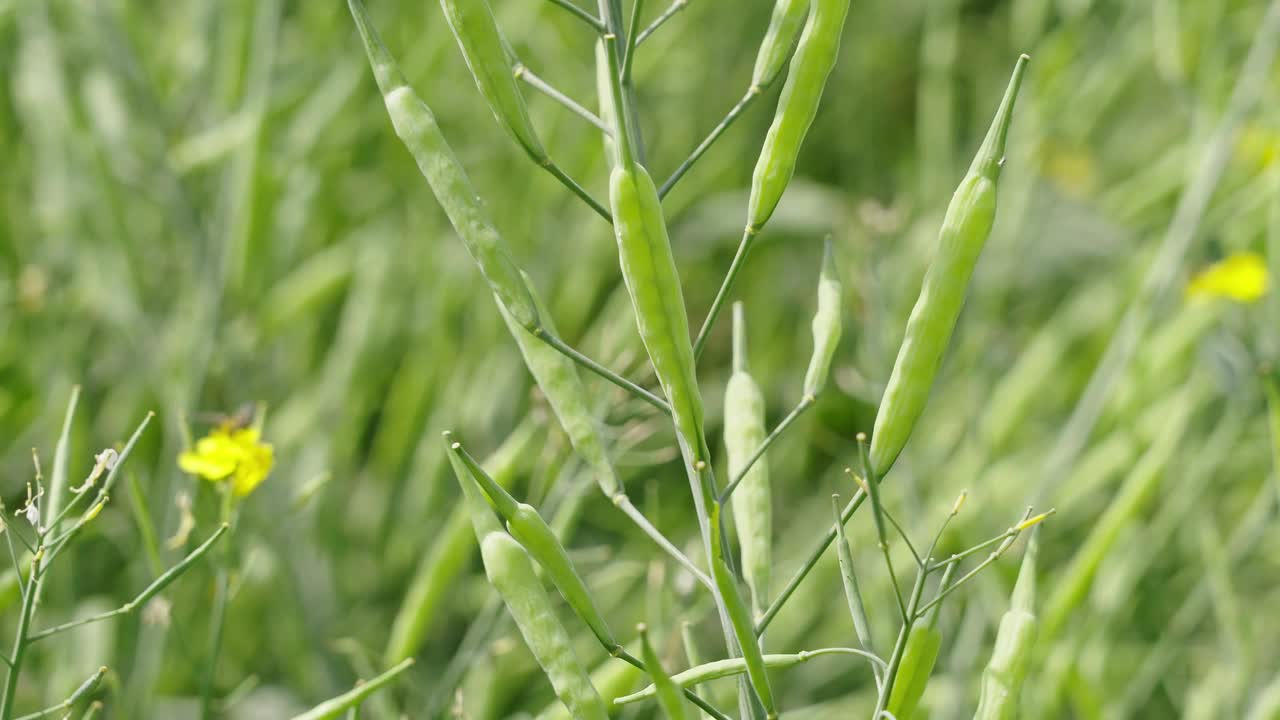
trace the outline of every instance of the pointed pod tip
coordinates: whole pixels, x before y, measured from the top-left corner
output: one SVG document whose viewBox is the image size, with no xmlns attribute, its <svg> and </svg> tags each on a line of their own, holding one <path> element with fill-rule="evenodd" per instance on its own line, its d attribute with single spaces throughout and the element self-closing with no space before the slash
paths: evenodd
<svg viewBox="0 0 1280 720">
<path fill-rule="evenodd" d="M 1003 162 L 1008 132 L 1011 122 L 1014 107 L 1030 57 L 1024 53 L 1018 58 L 1006 89 L 987 134 L 972 163 L 969 173 L 976 173 L 994 181 L 998 178 Z"/>
</svg>

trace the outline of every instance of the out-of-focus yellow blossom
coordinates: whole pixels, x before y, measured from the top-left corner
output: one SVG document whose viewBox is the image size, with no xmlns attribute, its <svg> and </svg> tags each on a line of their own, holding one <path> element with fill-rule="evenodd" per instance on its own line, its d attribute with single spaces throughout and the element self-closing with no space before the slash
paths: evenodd
<svg viewBox="0 0 1280 720">
<path fill-rule="evenodd" d="M 260 441 L 260 431 L 253 427 L 238 429 L 223 426 L 214 429 L 206 436 L 197 441 L 194 450 L 183 451 L 178 458 L 178 464 L 183 471 L 214 482 L 229 481 L 235 494 L 242 497 L 252 492 L 268 475 L 273 465 L 274 458 L 272 445 Z"/>
<path fill-rule="evenodd" d="M 1209 266 L 1192 277 L 1186 288 L 1187 297 L 1220 297 L 1243 303 L 1252 303 L 1258 301 L 1267 292 L 1269 284 L 1268 272 L 1264 258 L 1259 254 L 1251 252 L 1240 252 L 1231 255 Z"/>
</svg>

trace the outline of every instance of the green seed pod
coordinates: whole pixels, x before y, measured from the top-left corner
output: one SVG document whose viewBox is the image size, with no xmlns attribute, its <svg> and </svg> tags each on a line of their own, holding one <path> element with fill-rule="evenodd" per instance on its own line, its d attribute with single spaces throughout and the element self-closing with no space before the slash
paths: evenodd
<svg viewBox="0 0 1280 720">
<path fill-rule="evenodd" d="M 578 660 L 566 630 L 560 622 L 525 550 L 518 542 L 502 532 L 491 532 L 481 540 L 481 550 L 487 577 L 500 594 L 527 645 L 551 683 L 557 695 L 573 717 L 579 720 L 608 720 L 607 709 Z"/>
<path fill-rule="evenodd" d="M 742 572 L 750 594 L 753 615 L 758 616 L 768 606 L 768 588 L 770 579 L 772 535 L 772 499 L 766 457 L 761 457 L 752 466 L 732 496 L 731 501 L 741 550 Z M 759 387 L 747 369 L 744 319 L 742 303 L 734 303 L 734 371 L 725 389 L 724 438 L 728 461 L 728 477 L 737 478 L 765 439 L 765 402 Z"/>
<path fill-rule="evenodd" d="M 912 627 L 903 651 L 902 658 L 886 709 L 898 720 L 909 720 L 913 717 L 926 688 L 940 650 L 941 636 L 935 626 L 938 610 L 936 605 L 926 617 Z"/>
<path fill-rule="evenodd" d="M 994 222 L 998 179 L 1014 104 L 1028 58 L 1024 55 L 1018 61 L 1007 89 L 987 135 L 968 172 L 954 195 L 944 218 L 934 259 L 927 270 L 875 420 L 871 443 L 871 459 L 877 475 L 883 477 L 904 447 L 925 404 L 963 302 L 969 279 Z"/>
<path fill-rule="evenodd" d="M 844 590 L 857 637 L 863 648 L 869 652 L 873 652 L 872 640 L 864 606 L 856 576 L 851 550 L 840 514 L 839 497 L 833 495 L 832 502 L 837 534 L 837 552 Z"/>
<path fill-rule="evenodd" d="M 817 310 L 812 320 L 811 326 L 814 343 L 814 348 L 804 381 L 804 395 L 815 398 L 823 389 L 827 381 L 832 360 L 842 334 L 842 325 L 840 312 L 842 288 L 833 256 L 831 238 L 825 241 L 823 262 L 818 285 Z"/>
<path fill-rule="evenodd" d="M 680 687 L 676 685 L 661 663 L 659 658 L 649 639 L 645 626 L 641 625 L 638 629 L 641 637 L 642 651 L 642 657 L 646 671 L 653 679 L 657 695 L 664 712 L 669 720 L 687 720 L 687 714 L 684 700 Z"/>
<path fill-rule="evenodd" d="M 373 26 L 366 10 L 360 0 L 347 0 L 365 46 L 380 91 L 397 134 L 413 156 L 439 202 L 499 301 L 522 328 L 532 331 L 539 326 L 539 318 L 519 271 L 464 170 L 444 138 L 430 109 L 412 90 Z M 484 4 L 467 2 L 462 5 Z"/>
<path fill-rule="evenodd" d="M 982 675 L 980 700 L 973 720 L 1012 720 L 1017 717 L 1019 693 L 1024 680 L 1033 649 L 1037 620 L 1034 612 L 1036 560 L 1038 548 L 1037 535 L 1033 534 L 1032 539 L 1028 545 L 1011 598 L 1011 606 L 1001 619 L 992 655 Z"/>
<path fill-rule="evenodd" d="M 492 479 L 466 451 L 446 433 L 446 441 L 451 456 L 456 457 L 465 467 L 473 484 L 477 487 L 492 508 L 505 520 L 508 530 L 539 564 L 573 610 L 591 630 L 604 647 L 612 652 L 620 648 L 581 578 L 554 532 L 532 506 L 519 502 Z"/>
<path fill-rule="evenodd" d="M 697 383 L 685 304 L 657 191 L 647 171 L 634 161 L 629 166 L 620 165 L 611 172 L 610 195 L 622 274 L 631 297 L 640 334 L 660 383 L 670 403 L 678 436 L 686 447 L 685 457 L 690 466 L 706 459 L 700 456 L 702 449 L 703 406 Z"/>
<path fill-rule="evenodd" d="M 772 124 L 769 129 L 754 172 L 748 211 L 748 232 L 758 232 L 770 218 L 791 179 L 802 143 L 816 113 L 826 82 L 838 55 L 841 34 L 849 6 L 849 0 L 815 0 L 795 51 Z"/>
<path fill-rule="evenodd" d="M 526 104 L 517 84 L 512 67 L 512 53 L 497 24 L 487 0 L 439 0 L 445 16 L 480 92 L 489 105 L 497 120 L 526 151 L 534 159 L 543 160 L 547 157 L 529 117 Z"/>
<path fill-rule="evenodd" d="M 449 454 L 456 478 L 468 500 L 454 507 L 411 579 L 403 602 L 393 622 L 384 658 L 388 666 L 415 655 L 422 645 L 435 622 L 441 618 L 440 607 L 454 589 L 458 578 L 472 558 L 479 538 L 491 531 L 501 529 L 493 513 L 469 479 L 469 473 Z M 513 483 L 520 460 L 526 457 L 538 432 L 535 423 L 526 419 L 516 428 L 499 449 L 486 459 L 485 464 L 498 484 L 506 488 Z"/>
<path fill-rule="evenodd" d="M 713 537 L 710 563 L 714 580 L 742 654 L 749 680 L 769 718 L 777 718 L 776 706 L 769 681 L 765 663 L 754 628 L 754 623 L 737 587 L 736 580 L 725 559 L 722 536 L 718 529 L 720 525 L 720 506 L 716 503 L 712 508 L 710 522 Z"/>
<path fill-rule="evenodd" d="M 624 491 L 606 451 L 598 422 L 591 409 L 575 363 L 562 353 L 523 330 L 515 319 L 500 306 L 502 313 L 526 363 L 577 453 L 589 466 L 602 492 L 612 500 Z M 544 328 L 554 334 L 558 334 L 550 314 L 546 311 L 529 278 L 522 273 L 522 277 Z"/>
<path fill-rule="evenodd" d="M 718 679 L 743 674 L 748 668 L 743 658 L 733 658 L 704 663 L 672 676 L 672 680 L 678 687 L 687 688 Z M 861 651 L 847 648 L 824 648 L 792 654 L 771 654 L 763 656 L 764 664 L 771 669 L 782 669 L 795 666 L 813 658 L 831 655 L 850 655 L 865 656 Z M 658 693 L 655 686 L 651 684 L 638 692 L 617 698 L 614 702 L 615 707 L 637 702 L 653 697 Z"/>
<path fill-rule="evenodd" d="M 809 0 L 777 0 L 774 6 L 769 26 L 758 52 L 752 76 L 752 92 L 759 92 L 770 85 L 781 71 L 789 56 L 804 25 L 809 9 Z"/>
</svg>

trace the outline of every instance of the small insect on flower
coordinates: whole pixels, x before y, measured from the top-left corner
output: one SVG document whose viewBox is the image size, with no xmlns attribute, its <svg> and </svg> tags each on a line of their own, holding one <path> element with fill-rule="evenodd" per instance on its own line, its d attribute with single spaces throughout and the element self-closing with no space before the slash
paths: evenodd
<svg viewBox="0 0 1280 720">
<path fill-rule="evenodd" d="M 185 472 L 196 475 L 213 482 L 230 481 L 233 492 L 238 496 L 243 497 L 251 493 L 269 474 L 274 462 L 273 446 L 262 442 L 258 427 L 236 428 L 224 424 L 196 442 L 194 450 L 185 451 L 179 455 L 178 465 Z"/>
<path fill-rule="evenodd" d="M 1224 298 L 1241 303 L 1255 303 L 1268 291 L 1269 280 L 1266 262 L 1262 256 L 1253 252 L 1237 252 L 1205 268 L 1192 277 L 1185 290 L 1188 298 Z"/>
</svg>

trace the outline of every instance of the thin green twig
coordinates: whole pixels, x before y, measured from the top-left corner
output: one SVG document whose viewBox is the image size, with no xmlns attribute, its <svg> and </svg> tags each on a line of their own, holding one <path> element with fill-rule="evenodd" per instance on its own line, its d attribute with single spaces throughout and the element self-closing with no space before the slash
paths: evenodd
<svg viewBox="0 0 1280 720">
<path fill-rule="evenodd" d="M 670 415 L 671 409 L 668 403 L 647 390 L 606 368 L 567 344 L 559 337 L 544 328 L 540 328 L 533 333 L 549 345 L 590 371 L 641 399 L 665 413 Z"/>
<path fill-rule="evenodd" d="M 601 20 L 586 10 L 579 7 L 569 0 L 551 0 L 551 2 L 587 24 L 596 32 L 601 33 L 605 32 L 605 25 Z"/>
<path fill-rule="evenodd" d="M 725 504 L 753 466 L 764 454 L 773 443 L 807 410 L 814 404 L 815 400 L 812 396 L 805 396 L 797 405 L 775 428 L 764 440 L 721 494 L 719 500 L 720 504 Z"/>
<path fill-rule="evenodd" d="M 522 63 L 516 63 L 512 70 L 514 76 L 558 103 L 588 122 L 608 135 L 612 136 L 612 131 L 600 117 L 552 86 Z"/>
<path fill-rule="evenodd" d="M 659 187 L 659 197 L 665 197 L 677 183 L 709 149 L 734 123 L 756 99 L 761 93 L 760 87 L 752 86 L 747 92 L 728 112 L 706 137 Z M 681 7 L 688 1 L 682 0 Z M 641 41 L 646 36 L 642 34 Z"/>
<path fill-rule="evenodd" d="M 673 0 L 670 6 L 652 22 L 638 34 L 635 45 L 639 45 L 647 39 L 659 28 L 674 16 L 684 9 L 689 4 L 689 0 Z"/>
</svg>

